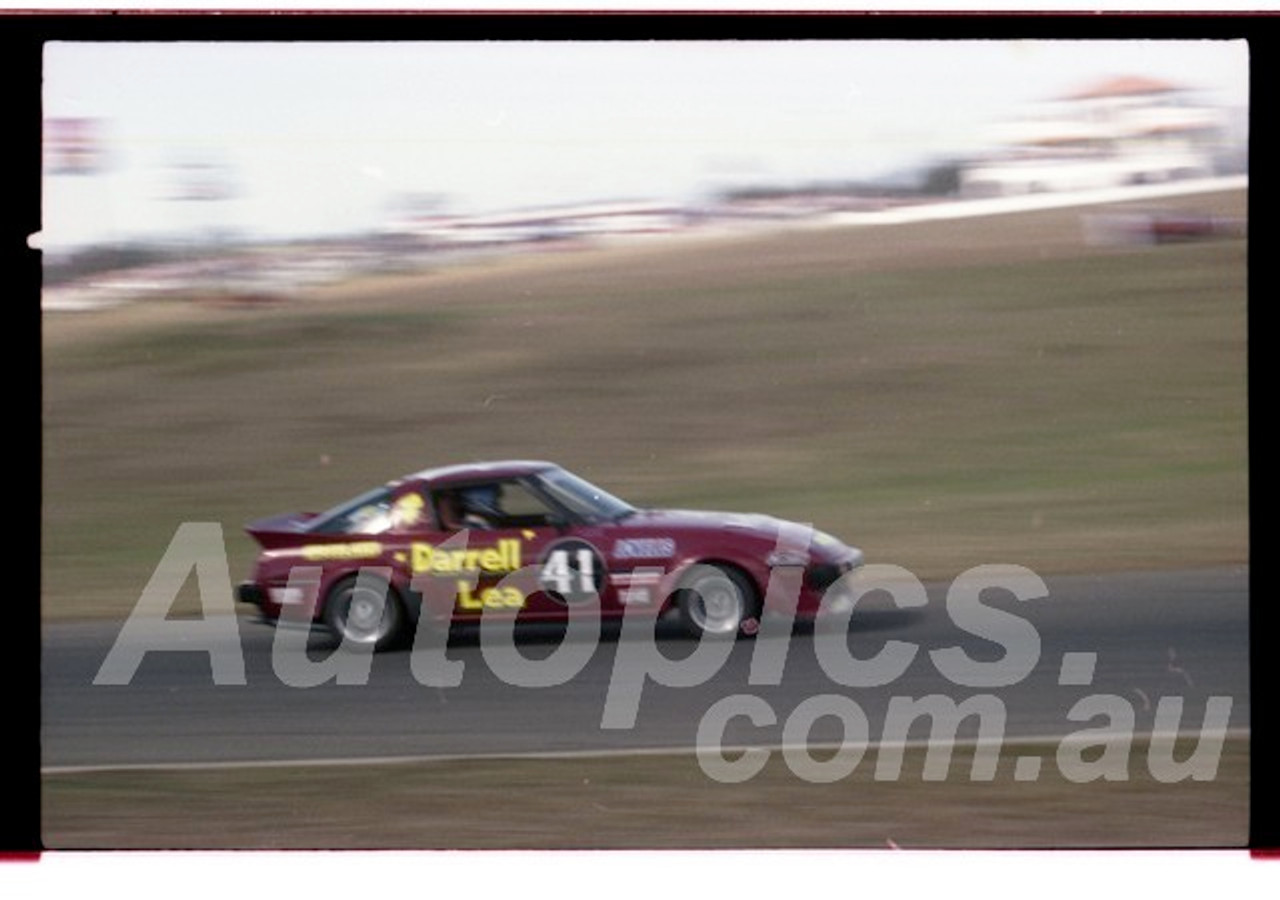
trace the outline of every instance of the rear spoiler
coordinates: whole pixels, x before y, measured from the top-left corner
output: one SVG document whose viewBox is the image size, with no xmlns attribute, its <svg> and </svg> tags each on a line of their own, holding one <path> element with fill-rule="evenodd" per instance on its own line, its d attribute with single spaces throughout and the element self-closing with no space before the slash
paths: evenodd
<svg viewBox="0 0 1280 900">
<path fill-rule="evenodd" d="M 246 525 L 244 530 L 265 550 L 294 545 L 297 541 L 299 535 L 306 533 L 306 526 L 317 517 L 318 513 L 289 513 L 257 520 Z"/>
</svg>

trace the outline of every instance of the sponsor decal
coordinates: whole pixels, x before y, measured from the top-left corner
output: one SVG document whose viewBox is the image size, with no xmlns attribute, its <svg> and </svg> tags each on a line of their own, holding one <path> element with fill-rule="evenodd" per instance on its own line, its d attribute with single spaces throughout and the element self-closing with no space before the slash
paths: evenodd
<svg viewBox="0 0 1280 900">
<path fill-rule="evenodd" d="M 430 572 L 434 574 L 449 575 L 467 572 L 504 573 L 518 571 L 522 566 L 522 543 L 517 539 L 500 539 L 494 547 L 446 550 L 437 548 L 429 544 L 416 542 L 411 545 L 411 568 L 414 573 Z"/>
<path fill-rule="evenodd" d="M 618 588 L 618 600 L 622 605 L 633 604 L 649 604 L 653 602 L 654 596 L 661 580 L 661 570 L 652 570 L 639 569 L 629 573 L 618 573 L 611 575 L 611 579 L 615 582 Z"/>
<path fill-rule="evenodd" d="M 421 495 L 415 492 L 411 492 L 401 497 L 395 504 L 392 511 L 393 522 L 400 528 L 418 523 L 423 517 L 424 500 Z"/>
<path fill-rule="evenodd" d="M 613 556 L 617 559 L 644 559 L 667 558 L 674 557 L 676 550 L 675 539 L 668 537 L 658 537 L 654 538 L 633 538 L 616 540 L 613 550 Z"/>
<path fill-rule="evenodd" d="M 526 600 L 525 595 L 514 587 L 502 586 L 480 590 L 473 593 L 470 583 L 459 580 L 457 584 L 457 608 L 461 610 L 475 611 L 494 610 L 517 610 L 524 607 Z"/>
<path fill-rule="evenodd" d="M 634 585 L 620 592 L 618 596 L 619 602 L 624 605 L 632 604 L 647 605 L 653 603 L 653 593 L 651 588 L 646 586 L 639 587 Z"/>
<path fill-rule="evenodd" d="M 309 561 L 370 559 L 381 556 L 383 549 L 381 542 L 371 541 L 361 541 L 363 542 L 307 545 L 301 548 L 302 557 Z"/>
<path fill-rule="evenodd" d="M 305 599 L 305 594 L 302 589 L 291 587 L 273 587 L 268 589 L 268 595 L 271 601 L 278 605 L 295 605 L 303 603 Z"/>
</svg>

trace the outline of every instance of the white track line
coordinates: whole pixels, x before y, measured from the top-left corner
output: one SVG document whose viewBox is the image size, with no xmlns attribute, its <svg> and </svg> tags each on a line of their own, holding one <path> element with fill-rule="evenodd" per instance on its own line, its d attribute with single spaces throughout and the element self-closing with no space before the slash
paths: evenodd
<svg viewBox="0 0 1280 900">
<path fill-rule="evenodd" d="M 109 764 L 50 766 L 41 767 L 41 775 L 69 775 L 137 771 L 211 771 L 280 768 L 306 768 L 429 764 L 481 760 L 569 760 L 602 758 L 697 755 L 697 747 L 660 747 L 656 748 L 620 748 L 544 751 L 435 754 L 348 758 Z M 733 745 L 715 748 L 716 753 L 733 754 L 754 750 L 770 752 L 806 751 L 833 752 L 842 749 L 884 749 L 907 750 L 943 746 L 950 748 L 1016 747 L 1032 745 L 1097 742 L 1098 734 L 1084 736 L 1044 735 L 1009 738 L 983 738 L 934 743 L 926 739 L 885 742 Z M 1132 735 L 1133 739 L 1170 738 L 1193 738 L 1199 735 L 1167 732 L 1146 732 Z M 1249 738 L 1249 729 L 1229 729 L 1223 734 L 1226 739 Z"/>
</svg>

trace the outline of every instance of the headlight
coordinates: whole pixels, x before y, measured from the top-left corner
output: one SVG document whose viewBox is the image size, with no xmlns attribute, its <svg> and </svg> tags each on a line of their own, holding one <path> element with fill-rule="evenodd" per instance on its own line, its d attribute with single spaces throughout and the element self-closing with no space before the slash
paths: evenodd
<svg viewBox="0 0 1280 900">
<path fill-rule="evenodd" d="M 819 545 L 830 547 L 839 545 L 840 541 L 832 535 L 819 531 L 815 531 L 813 537 L 814 542 Z"/>
</svg>

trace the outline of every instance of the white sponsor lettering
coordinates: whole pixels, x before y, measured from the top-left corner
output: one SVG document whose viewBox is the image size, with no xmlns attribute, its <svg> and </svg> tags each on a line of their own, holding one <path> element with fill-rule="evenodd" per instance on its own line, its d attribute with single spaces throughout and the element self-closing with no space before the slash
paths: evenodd
<svg viewBox="0 0 1280 900">
<path fill-rule="evenodd" d="M 613 556 L 618 559 L 644 559 L 669 558 L 675 555 L 676 547 L 674 539 L 667 537 L 658 538 L 642 538 L 620 539 L 614 545 Z"/>
</svg>

